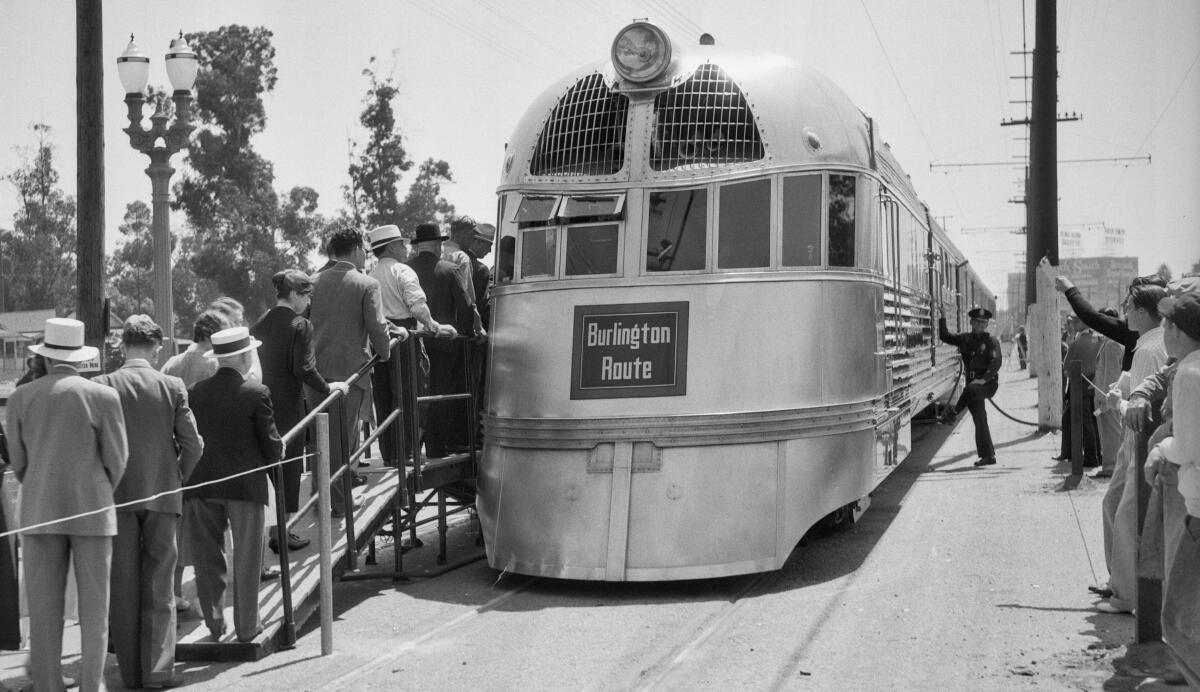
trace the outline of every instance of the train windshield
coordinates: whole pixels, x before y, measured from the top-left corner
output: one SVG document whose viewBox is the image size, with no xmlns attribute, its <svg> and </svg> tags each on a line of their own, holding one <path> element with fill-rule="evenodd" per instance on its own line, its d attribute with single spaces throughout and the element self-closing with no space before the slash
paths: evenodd
<svg viewBox="0 0 1200 692">
<path fill-rule="evenodd" d="M 646 272 L 701 270 L 705 268 L 707 233 L 707 189 L 659 191 L 650 193 L 647 231 Z"/>
</svg>

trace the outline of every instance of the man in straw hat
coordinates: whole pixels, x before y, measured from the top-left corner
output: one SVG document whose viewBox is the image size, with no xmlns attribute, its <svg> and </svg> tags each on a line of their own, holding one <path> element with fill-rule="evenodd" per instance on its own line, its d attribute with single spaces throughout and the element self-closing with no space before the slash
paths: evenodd
<svg viewBox="0 0 1200 692">
<path fill-rule="evenodd" d="M 23 533 L 24 569 L 30 613 L 30 673 L 36 690 L 54 690 L 62 688 L 61 660 L 64 597 L 69 559 L 73 561 L 77 581 L 82 655 L 80 682 L 82 690 L 101 690 L 107 650 L 110 573 L 113 537 L 118 532 L 113 490 L 123 477 L 128 455 L 126 429 L 117 391 L 79 376 L 76 365 L 98 357 L 98 349 L 84 345 L 84 324 L 78 320 L 53 318 L 45 323 L 45 341 L 29 349 L 47 360 L 47 374 L 14 391 L 7 404 L 9 451 L 16 478 L 22 483 L 21 526 L 28 529 Z"/>
<path fill-rule="evenodd" d="M 241 642 L 251 642 L 262 630 L 258 606 L 265 508 L 269 501 L 266 469 L 208 485 L 195 486 L 264 467 L 281 460 L 282 444 L 275 425 L 271 399 L 266 385 L 246 379 L 253 363 L 252 353 L 262 344 L 244 327 L 232 327 L 211 335 L 212 349 L 207 355 L 218 360 L 218 370 L 212 377 L 196 383 L 188 393 L 200 433 L 205 441 L 204 453 L 188 481 L 190 488 L 185 493 L 185 514 L 201 612 L 214 639 L 220 639 L 227 631 L 222 613 L 228 570 L 224 548 L 224 532 L 228 526 L 233 534 L 233 606 L 236 638 Z"/>
<path fill-rule="evenodd" d="M 404 263 L 408 256 L 407 240 L 396 225 L 383 225 L 369 232 L 370 249 L 378 261 L 369 275 L 379 283 L 382 314 L 392 325 L 411 330 L 419 327 L 443 337 L 453 337 L 457 333 L 451 325 L 442 325 L 433 319 L 427 301 L 427 297 L 414 270 Z M 410 382 L 408 367 L 390 361 L 377 363 L 372 373 L 372 388 L 377 419 L 381 420 L 391 413 L 401 392 L 393 392 L 391 368 L 398 367 L 403 389 L 410 392 L 415 386 L 422 394 L 427 386 L 429 361 L 422 341 L 416 340 L 419 383 Z M 380 439 L 385 464 L 393 467 L 399 464 L 400 450 L 395 449 L 395 438 L 386 433 Z"/>
<path fill-rule="evenodd" d="M 177 560 L 177 536 L 183 504 L 179 489 L 201 456 L 203 447 L 182 379 L 160 373 L 152 366 L 163 343 L 163 331 L 148 315 L 138 314 L 126 319 L 121 339 L 126 362 L 115 372 L 94 379 L 118 392 L 128 430 L 137 431 L 129 439 L 129 459 L 126 471 L 114 494 L 118 504 L 146 498 L 154 498 L 117 510 L 118 535 L 114 538 L 110 620 L 111 636 L 125 687 L 174 686 L 180 681 L 174 676 L 176 615 L 173 581 Z"/>
</svg>

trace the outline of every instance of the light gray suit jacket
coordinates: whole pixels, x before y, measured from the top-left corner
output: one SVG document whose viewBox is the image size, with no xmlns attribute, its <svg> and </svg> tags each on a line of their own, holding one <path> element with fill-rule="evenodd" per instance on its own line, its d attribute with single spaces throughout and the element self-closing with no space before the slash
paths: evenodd
<svg viewBox="0 0 1200 692">
<path fill-rule="evenodd" d="M 182 379 L 157 372 L 146 360 L 137 359 L 127 362 L 115 372 L 98 377 L 94 381 L 112 387 L 119 395 L 127 430 L 135 433 L 128 438 L 129 458 L 125 473 L 113 494 L 118 504 L 181 488 L 181 483 L 191 474 L 202 454 L 203 446 L 193 414 L 188 404 L 187 392 Z M 182 514 L 182 494 L 174 493 L 169 495 L 122 509 L 126 511 L 146 510 Z"/>
<path fill-rule="evenodd" d="M 310 319 L 313 325 L 317 369 L 327 380 L 344 381 L 370 358 L 367 343 L 386 361 L 389 356 L 388 344 L 390 340 L 387 322 L 383 319 L 380 300 L 380 287 L 375 279 L 356 270 L 350 262 L 341 261 L 314 276 Z M 359 388 L 370 389 L 370 376 L 364 376 L 355 383 Z"/>
<path fill-rule="evenodd" d="M 20 525 L 24 527 L 107 507 L 106 511 L 32 530 L 28 533 L 92 536 L 111 536 L 117 534 L 113 491 L 124 473 L 128 455 L 126 432 L 119 396 L 112 388 L 83 379 L 70 364 L 55 363 L 48 374 L 13 391 L 7 404 L 8 444 L 13 469 L 22 486 Z"/>
</svg>

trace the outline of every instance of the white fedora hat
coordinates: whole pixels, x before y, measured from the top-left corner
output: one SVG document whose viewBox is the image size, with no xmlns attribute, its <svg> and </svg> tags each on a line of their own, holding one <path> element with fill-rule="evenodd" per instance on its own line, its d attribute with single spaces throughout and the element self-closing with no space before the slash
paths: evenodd
<svg viewBox="0 0 1200 692">
<path fill-rule="evenodd" d="M 368 235 L 371 249 L 374 250 L 387 245 L 395 241 L 404 239 L 398 226 L 389 224 L 378 227 L 370 231 Z"/>
<path fill-rule="evenodd" d="M 81 362 L 97 358 L 99 354 L 98 348 L 84 345 L 84 324 L 78 320 L 63 318 L 51 318 L 46 321 L 44 331 L 44 343 L 29 346 L 29 350 L 44 357 L 66 362 Z"/>
<path fill-rule="evenodd" d="M 206 357 L 218 358 L 232 356 L 247 352 L 258 348 L 262 343 L 250 335 L 247 327 L 234 327 L 216 332 L 211 337 L 212 349 L 204 353 Z"/>
</svg>

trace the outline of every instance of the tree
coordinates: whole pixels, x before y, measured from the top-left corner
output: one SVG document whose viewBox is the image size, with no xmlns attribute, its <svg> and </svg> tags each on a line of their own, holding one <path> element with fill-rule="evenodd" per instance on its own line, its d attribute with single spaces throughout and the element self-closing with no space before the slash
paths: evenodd
<svg viewBox="0 0 1200 692">
<path fill-rule="evenodd" d="M 22 166 L 5 177 L 16 187 L 20 204 L 13 218 L 14 230 L 1 239 L 0 272 L 3 283 L 3 310 L 24 310 L 54 308 L 59 316 L 75 310 L 77 288 L 75 280 L 77 238 L 75 230 L 76 209 L 74 199 L 59 189 L 59 175 L 53 164 L 53 147 L 49 140 L 50 126 L 39 123 L 32 126 L 36 141 L 35 150 L 24 153 Z"/>
<path fill-rule="evenodd" d="M 111 309 L 122 318 L 139 313 L 151 314 L 154 310 L 153 292 L 150 280 L 153 263 L 153 251 L 151 237 L 152 211 L 143 201 L 135 201 L 127 205 L 122 224 L 118 228 L 121 238 L 115 251 L 108 259 L 107 265 L 108 283 L 108 294 Z"/>
<path fill-rule="evenodd" d="M 393 103 L 398 97 L 399 91 L 392 76 L 381 79 L 374 68 L 376 59 L 372 57 L 363 73 L 370 80 L 359 121 L 367 132 L 367 143 L 360 152 L 356 142 L 351 142 L 351 161 L 348 171 L 350 182 L 343 190 L 349 209 L 348 215 L 355 224 L 369 228 L 385 224 L 396 224 L 407 234 L 411 234 L 416 224 L 442 218 L 454 212 L 454 206 L 441 196 L 441 183 L 453 181 L 448 162 L 429 158 L 420 166 L 417 177 L 402 201 L 400 197 L 400 180 L 413 164 L 403 144 L 403 136 L 397 125 Z"/>
<path fill-rule="evenodd" d="M 1158 276 L 1165 282 L 1170 282 L 1173 277 L 1172 273 L 1169 267 L 1164 263 L 1157 269 L 1156 274 Z"/>
<path fill-rule="evenodd" d="M 220 293 L 236 298 L 247 307 L 247 319 L 253 319 L 273 304 L 270 277 L 281 268 L 305 266 L 307 253 L 314 247 L 317 238 L 304 236 L 296 225 L 281 227 L 281 218 L 293 214 L 311 221 L 315 214 L 316 192 L 300 193 L 301 202 L 293 202 L 291 195 L 281 204 L 274 187 L 273 165 L 254 150 L 250 140 L 265 128 L 266 118 L 262 95 L 272 90 L 278 81 L 270 30 L 233 25 L 186 35 L 199 59 L 196 108 L 198 131 L 189 148 L 189 170 L 175 189 L 176 207 L 184 210 L 194 234 L 184 245 L 184 254 L 196 278 L 212 280 Z"/>
</svg>

